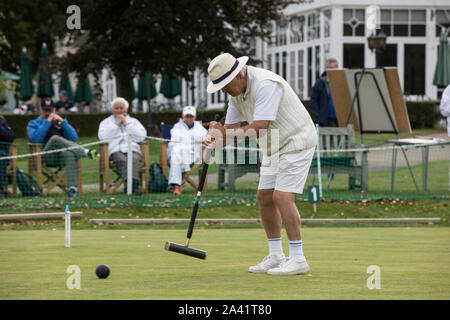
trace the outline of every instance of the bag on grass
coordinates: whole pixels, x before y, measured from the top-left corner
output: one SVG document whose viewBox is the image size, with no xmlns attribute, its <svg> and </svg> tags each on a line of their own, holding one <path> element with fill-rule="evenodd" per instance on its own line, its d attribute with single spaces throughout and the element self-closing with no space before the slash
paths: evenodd
<svg viewBox="0 0 450 320">
<path fill-rule="evenodd" d="M 39 196 L 43 193 L 42 192 L 38 184 L 33 178 L 32 176 L 26 173 L 21 169 L 17 166 L 17 180 L 18 186 L 23 196 Z"/>
<path fill-rule="evenodd" d="M 163 193 L 167 192 L 168 184 L 168 180 L 164 175 L 163 171 L 161 167 L 158 163 L 154 162 L 150 165 L 150 179 L 148 183 L 148 192 L 151 193 Z"/>
</svg>

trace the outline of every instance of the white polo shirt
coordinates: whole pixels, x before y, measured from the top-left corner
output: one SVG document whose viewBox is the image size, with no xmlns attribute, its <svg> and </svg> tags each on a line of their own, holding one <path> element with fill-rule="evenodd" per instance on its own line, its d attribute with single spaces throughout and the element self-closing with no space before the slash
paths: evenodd
<svg viewBox="0 0 450 320">
<path fill-rule="evenodd" d="M 283 91 L 281 86 L 277 83 L 271 80 L 263 80 L 259 85 L 256 91 L 255 106 L 253 120 L 275 120 L 281 100 Z M 225 124 L 234 124 L 243 121 L 243 118 L 240 112 L 236 109 L 230 99 L 226 115 Z M 242 94 L 244 100 L 251 86 L 247 86 L 246 92 Z"/>
</svg>

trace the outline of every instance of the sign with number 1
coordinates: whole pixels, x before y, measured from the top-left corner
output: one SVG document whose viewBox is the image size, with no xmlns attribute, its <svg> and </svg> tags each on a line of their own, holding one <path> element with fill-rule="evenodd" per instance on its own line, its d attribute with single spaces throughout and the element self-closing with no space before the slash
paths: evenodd
<svg viewBox="0 0 450 320">
<path fill-rule="evenodd" d="M 320 198 L 319 194 L 320 194 L 319 190 L 319 186 L 308 186 L 308 201 L 311 203 L 320 203 Z"/>
</svg>

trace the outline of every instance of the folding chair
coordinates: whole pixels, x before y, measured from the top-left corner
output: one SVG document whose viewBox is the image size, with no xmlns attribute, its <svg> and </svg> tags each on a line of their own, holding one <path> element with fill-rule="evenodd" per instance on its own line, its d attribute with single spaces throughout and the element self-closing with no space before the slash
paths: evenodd
<svg viewBox="0 0 450 320">
<path fill-rule="evenodd" d="M 10 159 L 6 169 L 6 175 L 5 180 L 4 191 L 10 196 L 16 196 L 17 194 L 18 183 L 17 180 L 17 158 L 14 158 Z M 9 149 L 9 155 L 12 156 L 16 156 L 17 154 L 17 146 L 14 144 L 10 144 Z M 13 189 L 9 190 L 9 181 L 8 176 L 12 176 L 12 188 Z"/>
<path fill-rule="evenodd" d="M 28 160 L 28 172 L 34 177 L 40 188 L 43 192 L 42 195 L 48 195 L 53 188 L 59 187 L 63 192 L 67 192 L 66 177 L 66 173 L 63 166 L 59 165 L 48 165 L 42 162 L 42 145 L 39 143 L 29 143 L 29 153 L 34 155 L 30 156 Z M 82 182 L 81 161 L 80 157 L 77 162 L 77 175 L 78 181 L 77 194 L 82 195 Z"/>
<path fill-rule="evenodd" d="M 100 159 L 99 162 L 99 174 L 100 192 L 110 194 L 116 191 L 124 182 L 120 176 L 119 171 L 114 162 L 109 160 L 108 147 L 108 143 L 100 143 L 99 146 Z M 147 189 L 148 182 L 150 179 L 150 172 L 149 143 L 148 141 L 143 141 L 139 143 L 142 157 L 140 163 L 140 182 L 141 182 L 139 187 L 140 191 L 146 191 Z M 111 168 L 118 176 L 111 182 L 110 171 Z"/>
<path fill-rule="evenodd" d="M 162 169 L 165 176 L 167 177 L 168 158 L 167 154 L 168 140 L 170 141 L 171 137 L 171 133 L 170 132 L 174 125 L 166 124 L 165 125 L 162 121 L 161 126 L 162 139 L 166 139 L 159 142 L 159 147 L 160 165 Z M 184 177 L 187 182 L 196 190 L 198 190 L 198 185 L 194 179 L 191 176 L 195 169 L 199 169 L 198 170 L 199 177 L 201 175 L 202 163 L 197 163 L 192 165 L 190 171 L 184 173 Z M 206 180 L 202 191 L 206 191 L 207 187 L 207 180 Z"/>
</svg>

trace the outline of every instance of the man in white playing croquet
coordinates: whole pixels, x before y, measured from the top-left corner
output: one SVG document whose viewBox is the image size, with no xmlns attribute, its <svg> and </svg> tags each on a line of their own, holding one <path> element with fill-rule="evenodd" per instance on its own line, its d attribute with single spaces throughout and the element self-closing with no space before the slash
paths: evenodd
<svg viewBox="0 0 450 320">
<path fill-rule="evenodd" d="M 301 220 L 295 201 L 295 193 L 302 193 L 312 160 L 317 140 L 316 129 L 310 116 L 294 91 L 284 79 L 271 71 L 246 65 L 249 58 L 245 56 L 237 59 L 227 52 L 213 59 L 207 68 L 211 80 L 206 91 L 213 93 L 220 90 L 231 96 L 224 126 L 217 122 L 211 121 L 209 134 L 204 141 L 204 145 L 209 148 L 221 148 L 228 143 L 231 143 L 236 136 L 241 140 L 254 134 L 263 152 L 263 157 L 257 194 L 261 217 L 268 241 L 269 253 L 260 263 L 249 268 L 249 272 L 266 272 L 272 275 L 291 275 L 307 273 L 310 269 L 303 254 L 303 245 L 301 235 Z M 289 256 L 287 259 L 283 253 L 281 236 L 282 222 L 285 227 L 289 242 Z M 248 125 L 240 127 L 241 121 L 247 121 Z"/>
</svg>

